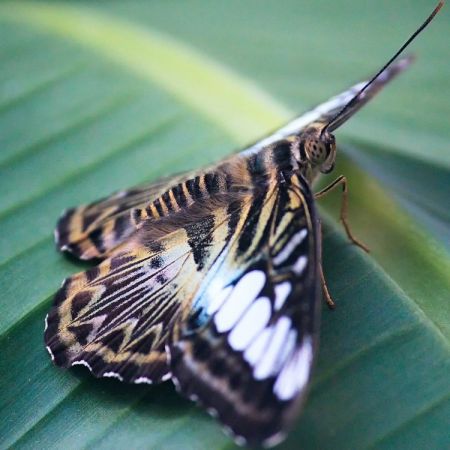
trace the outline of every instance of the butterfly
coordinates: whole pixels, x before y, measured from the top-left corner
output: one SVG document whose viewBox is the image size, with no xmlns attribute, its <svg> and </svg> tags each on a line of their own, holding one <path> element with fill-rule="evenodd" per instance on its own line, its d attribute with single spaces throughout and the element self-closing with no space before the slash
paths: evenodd
<svg viewBox="0 0 450 450">
<path fill-rule="evenodd" d="M 318 346 L 318 328 L 323 288 L 327 294 L 321 266 L 320 223 L 314 200 L 338 185 L 346 186 L 343 176 L 315 195 L 311 187 L 318 174 L 332 172 L 336 157 L 336 143 L 333 132 L 411 63 L 412 57 L 393 61 L 428 23 L 442 6 L 442 1 L 427 20 L 376 75 L 313 109 L 243 151 L 200 171 L 183 173 L 113 195 L 93 203 L 65 211 L 57 224 L 55 237 L 58 248 L 81 259 L 100 262 L 96 266 L 66 279 L 57 293 L 45 324 L 45 344 L 54 364 L 63 367 L 84 365 L 97 377 L 107 377 L 134 384 L 152 384 L 171 379 L 182 394 L 197 402 L 218 418 L 239 444 L 272 446 L 282 440 L 305 400 Z M 342 218 L 350 239 L 359 244 L 347 227 L 344 202 Z"/>
</svg>

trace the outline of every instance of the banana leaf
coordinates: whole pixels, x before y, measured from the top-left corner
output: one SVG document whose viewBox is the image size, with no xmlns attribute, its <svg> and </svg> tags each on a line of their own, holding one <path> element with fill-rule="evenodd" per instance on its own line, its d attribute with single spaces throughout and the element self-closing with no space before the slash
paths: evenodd
<svg viewBox="0 0 450 450">
<path fill-rule="evenodd" d="M 156 2 L 87 1 L 0 2 L 0 343 L 0 448 L 94 448 L 231 449 L 235 446 L 212 418 L 176 394 L 170 383 L 151 387 L 123 385 L 114 380 L 95 380 L 83 369 L 64 371 L 54 368 L 43 346 L 44 317 L 63 278 L 89 266 L 58 254 L 51 233 L 63 208 L 94 200 L 111 192 L 170 173 L 200 167 L 248 144 L 308 107 L 322 101 L 376 70 L 422 21 L 434 6 L 425 1 L 333 2 L 278 1 Z M 285 449 L 374 449 L 448 448 L 450 407 L 450 243 L 448 198 L 450 193 L 449 111 L 450 65 L 446 35 L 450 9 L 446 8 L 412 46 L 418 57 L 414 66 L 336 134 L 340 150 L 335 175 L 346 174 L 350 184 L 350 220 L 356 235 L 372 249 L 368 256 L 347 242 L 338 220 L 339 194 L 332 194 L 319 205 L 324 221 L 324 269 L 337 309 L 330 312 L 324 305 L 319 358 L 307 403 L 288 439 L 279 447 Z"/>
</svg>

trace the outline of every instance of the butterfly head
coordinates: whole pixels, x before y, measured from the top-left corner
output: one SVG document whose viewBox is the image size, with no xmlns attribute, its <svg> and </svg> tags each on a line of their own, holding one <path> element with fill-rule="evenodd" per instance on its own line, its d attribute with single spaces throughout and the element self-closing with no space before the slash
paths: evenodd
<svg viewBox="0 0 450 450">
<path fill-rule="evenodd" d="M 336 155 L 336 144 L 334 135 L 321 127 L 312 125 L 305 130 L 300 137 L 300 148 L 304 148 L 304 155 L 308 164 L 323 173 L 328 173 L 332 171 L 334 167 Z"/>
<path fill-rule="evenodd" d="M 394 63 L 396 59 L 409 45 L 416 37 L 431 21 L 443 6 L 445 1 L 441 0 L 430 15 L 424 22 L 410 37 L 379 71 L 356 92 L 347 103 L 332 116 L 325 125 L 319 123 L 313 124 L 306 129 L 300 136 L 300 151 L 304 148 L 303 160 L 306 159 L 311 168 L 318 170 L 323 173 L 329 173 L 334 167 L 336 153 L 335 138 L 332 133 L 351 117 L 365 104 L 391 79 L 406 68 L 412 62 L 413 58 L 409 57 L 405 58 Z"/>
</svg>

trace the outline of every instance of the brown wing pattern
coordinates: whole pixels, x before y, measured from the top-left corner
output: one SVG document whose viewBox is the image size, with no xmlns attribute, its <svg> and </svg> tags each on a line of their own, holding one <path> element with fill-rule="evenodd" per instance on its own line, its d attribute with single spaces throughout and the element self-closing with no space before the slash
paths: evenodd
<svg viewBox="0 0 450 450">
<path fill-rule="evenodd" d="M 160 382 L 171 377 L 182 394 L 204 405 L 212 415 L 217 416 L 239 444 L 271 446 L 280 441 L 304 401 L 316 352 L 320 302 L 319 255 L 314 199 L 309 186 L 320 167 L 310 159 L 300 143 L 297 150 L 292 144 L 310 127 L 332 132 L 352 115 L 388 82 L 410 64 L 408 57 L 384 69 L 367 84 L 358 84 L 292 121 L 266 138 L 216 166 L 196 174 L 183 174 L 120 193 L 91 204 L 67 210 L 59 220 L 55 233 L 57 247 L 82 259 L 103 259 L 100 265 L 65 280 L 46 319 L 45 342 L 53 361 L 60 366 L 85 365 L 96 377 L 113 377 L 125 382 L 142 383 Z"/>
<path fill-rule="evenodd" d="M 86 365 L 95 376 L 114 377 L 127 382 L 144 383 L 158 382 L 170 376 L 165 351 L 169 336 L 180 321 L 186 320 L 190 313 L 192 299 L 212 263 L 226 246 L 231 237 L 228 228 L 229 217 L 236 214 L 236 208 L 243 208 L 252 202 L 252 191 L 217 194 L 215 200 L 205 205 L 201 199 L 197 199 L 196 206 L 155 220 L 149 219 L 141 223 L 131 236 L 109 257 L 96 267 L 67 279 L 57 294 L 54 305 L 47 318 L 45 336 L 47 348 L 56 364 L 65 367 L 73 365 Z M 200 193 L 201 198 L 206 198 L 208 190 L 205 184 Z"/>
<path fill-rule="evenodd" d="M 55 239 L 57 247 L 61 250 L 66 251 L 81 259 L 87 260 L 106 257 L 109 252 L 130 236 L 136 228 L 131 216 L 131 210 L 139 209 L 152 202 L 160 196 L 173 185 L 188 177 L 188 173 L 175 176 L 159 180 L 151 184 L 119 192 L 111 196 L 89 204 L 66 210 L 59 220 L 55 232 Z"/>
<path fill-rule="evenodd" d="M 127 382 L 144 383 L 158 382 L 166 378 L 169 372 L 166 361 L 165 348 L 168 336 L 174 325 L 183 316 L 182 311 L 188 307 L 190 298 L 198 283 L 196 269 L 191 262 L 190 248 L 186 241 L 185 231 L 181 228 L 166 238 L 145 244 L 145 233 L 141 232 L 130 248 L 104 261 L 95 268 L 67 279 L 56 296 L 54 305 L 48 316 L 45 337 L 47 347 L 55 364 L 66 367 L 79 364 L 87 366 L 95 376 L 114 377 Z"/>
<path fill-rule="evenodd" d="M 211 267 L 207 279 L 202 283 L 194 300 L 189 319 L 182 322 L 180 331 L 170 348 L 172 377 L 181 393 L 198 402 L 221 421 L 239 444 L 258 445 L 273 445 L 281 440 L 296 414 L 305 397 L 317 344 L 320 298 L 320 286 L 318 274 L 318 250 L 313 197 L 305 180 L 299 175 L 291 175 L 282 182 L 272 183 L 265 193 L 254 197 L 250 209 L 242 211 L 236 224 L 235 238 L 229 245 L 223 259 Z"/>
</svg>

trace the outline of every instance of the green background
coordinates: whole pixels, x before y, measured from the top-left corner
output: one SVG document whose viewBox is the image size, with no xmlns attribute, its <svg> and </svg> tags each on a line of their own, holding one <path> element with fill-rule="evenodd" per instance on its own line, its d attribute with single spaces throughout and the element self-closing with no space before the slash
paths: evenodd
<svg viewBox="0 0 450 450">
<path fill-rule="evenodd" d="M 234 447 L 215 421 L 176 394 L 169 383 L 158 387 L 125 386 L 113 380 L 94 380 L 83 369 L 62 371 L 53 367 L 42 343 L 44 317 L 63 278 L 87 266 L 56 253 L 51 234 L 59 213 L 66 207 L 93 200 L 116 190 L 166 174 L 200 166 L 221 157 L 264 134 L 283 121 L 337 93 L 379 68 L 436 5 L 429 1 L 244 1 L 158 1 L 151 2 L 122 1 L 70 2 L 0 2 L 0 341 L 0 448 L 124 448 L 205 449 Z M 348 244 L 336 219 L 340 197 L 336 192 L 323 202 L 325 274 L 338 308 L 331 313 L 324 306 L 319 359 L 307 404 L 288 440 L 279 448 L 362 449 L 450 448 L 448 425 L 450 414 L 449 199 L 450 189 L 449 115 L 450 61 L 448 38 L 449 4 L 410 49 L 418 58 L 414 66 L 336 134 L 340 148 L 335 175 L 346 174 L 351 186 L 350 218 L 356 234 L 373 249 L 369 256 Z"/>
</svg>

